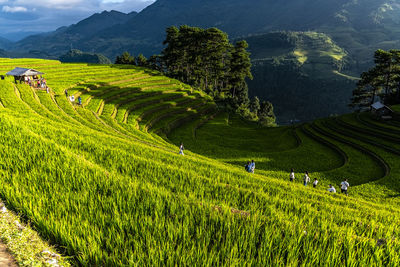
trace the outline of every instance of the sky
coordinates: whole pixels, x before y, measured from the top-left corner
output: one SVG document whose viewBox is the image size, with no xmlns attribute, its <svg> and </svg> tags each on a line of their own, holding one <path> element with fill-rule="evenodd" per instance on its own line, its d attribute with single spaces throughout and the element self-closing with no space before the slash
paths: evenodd
<svg viewBox="0 0 400 267">
<path fill-rule="evenodd" d="M 92 14 L 106 10 L 115 10 L 127 13 L 134 11 L 139 11 L 154 2 L 154 0 L 0 0 L 0 36 L 10 39 L 18 39 L 29 33 L 36 32 L 46 32 L 55 30 L 62 26 L 68 26 L 88 17 Z"/>
</svg>

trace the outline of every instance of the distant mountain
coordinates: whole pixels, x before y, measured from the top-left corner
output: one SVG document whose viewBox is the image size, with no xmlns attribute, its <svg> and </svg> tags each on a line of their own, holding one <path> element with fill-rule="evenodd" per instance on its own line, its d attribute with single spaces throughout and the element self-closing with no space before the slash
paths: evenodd
<svg viewBox="0 0 400 267">
<path fill-rule="evenodd" d="M 1 36 L 13 42 L 17 42 L 29 36 L 33 35 L 37 35 L 43 33 L 43 32 L 30 31 L 18 30 L 19 31 L 8 32 L 2 33 Z"/>
<path fill-rule="evenodd" d="M 103 11 L 105 12 L 95 14 L 90 17 L 68 27 L 62 27 L 53 32 L 30 36 L 20 41 L 16 45 L 16 49 L 22 51 L 32 51 L 41 50 L 48 54 L 53 54 L 54 56 L 58 56 L 68 51 L 72 48 L 79 48 L 87 40 L 94 39 L 98 33 L 110 27 L 123 24 L 136 15 L 136 12 L 132 12 L 128 14 L 116 11 Z M 86 47 L 85 51 L 93 51 L 92 47 Z"/>
<path fill-rule="evenodd" d="M 0 49 L 9 49 L 11 47 L 12 43 L 11 41 L 5 38 L 1 37 L 0 38 Z"/>
<path fill-rule="evenodd" d="M 43 39 L 35 37 L 23 40 L 17 44 L 16 48 L 25 50 L 36 47 L 49 52 L 64 53 L 66 46 L 73 44 L 75 48 L 85 51 L 91 50 L 102 53 L 111 58 L 125 50 L 135 54 L 142 53 L 149 55 L 160 51 L 165 34 L 165 28 L 169 26 L 187 24 L 192 26 L 209 27 L 217 27 L 227 32 L 233 38 L 258 33 L 265 33 L 278 30 L 301 31 L 311 30 L 328 34 L 341 46 L 348 50 L 357 59 L 364 60 L 377 45 L 392 46 L 392 42 L 400 39 L 400 0 L 327 0 L 323 1 L 311 0 L 287 0 L 283 1 L 269 0 L 159 0 L 138 13 L 125 14 L 114 11 L 98 14 Z"/>
<path fill-rule="evenodd" d="M 9 55 L 5 50 L 1 49 L 0 50 L 0 57 L 4 57 L 2 58 L 6 57 L 9 57 Z"/>
<path fill-rule="evenodd" d="M 249 44 L 253 67 L 252 72 L 255 79 L 248 81 L 251 96 L 257 95 L 263 99 L 267 99 L 273 103 L 279 124 L 295 119 L 305 121 L 320 117 L 326 117 L 332 114 L 344 113 L 349 111 L 347 105 L 355 84 L 356 78 L 341 73 L 348 68 L 351 61 L 346 51 L 333 42 L 331 38 L 324 34 L 313 32 L 276 32 L 272 33 L 247 37 L 246 40 Z"/>
</svg>

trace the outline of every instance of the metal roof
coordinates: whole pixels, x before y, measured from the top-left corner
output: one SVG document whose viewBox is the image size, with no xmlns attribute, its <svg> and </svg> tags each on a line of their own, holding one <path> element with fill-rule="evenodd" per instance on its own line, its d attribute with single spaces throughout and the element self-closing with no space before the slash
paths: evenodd
<svg viewBox="0 0 400 267">
<path fill-rule="evenodd" d="M 373 108 L 376 110 L 377 110 L 381 109 L 385 107 L 385 105 L 384 105 L 383 105 L 380 101 L 376 102 L 370 106 Z"/>
<path fill-rule="evenodd" d="M 379 101 L 370 106 L 374 109 L 377 110 L 386 109 L 390 111 L 391 112 L 393 112 L 393 110 L 389 107 L 383 104 Z"/>
<path fill-rule="evenodd" d="M 21 68 L 18 67 L 13 70 L 7 73 L 6 74 L 6 75 L 15 76 L 29 76 L 41 75 L 45 74 L 41 72 L 33 69 Z"/>
</svg>

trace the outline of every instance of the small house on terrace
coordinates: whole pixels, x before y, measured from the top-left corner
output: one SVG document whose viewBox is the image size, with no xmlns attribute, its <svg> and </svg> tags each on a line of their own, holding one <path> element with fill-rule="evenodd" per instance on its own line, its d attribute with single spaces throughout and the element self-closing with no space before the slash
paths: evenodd
<svg viewBox="0 0 400 267">
<path fill-rule="evenodd" d="M 371 106 L 371 112 L 382 119 L 391 119 L 392 117 L 393 111 L 387 106 L 378 101 L 372 105 Z"/>
<path fill-rule="evenodd" d="M 33 69 L 21 68 L 18 67 L 13 70 L 5 74 L 9 76 L 14 76 L 14 78 L 15 82 L 20 81 L 20 84 L 24 82 L 34 87 L 38 87 L 42 84 L 43 78 L 38 76 L 44 75 L 44 73 Z"/>
</svg>

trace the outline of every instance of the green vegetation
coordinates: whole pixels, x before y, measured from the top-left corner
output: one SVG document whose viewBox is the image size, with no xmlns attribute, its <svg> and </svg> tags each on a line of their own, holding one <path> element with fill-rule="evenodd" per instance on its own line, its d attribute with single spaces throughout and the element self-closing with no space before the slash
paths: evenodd
<svg viewBox="0 0 400 267">
<path fill-rule="evenodd" d="M 392 109 L 396 112 L 400 113 L 400 105 L 396 105 L 392 106 Z"/>
<path fill-rule="evenodd" d="M 361 78 L 353 92 L 353 97 L 350 106 L 359 108 L 360 109 L 369 108 L 374 103 L 380 99 L 382 99 L 385 104 L 396 104 L 400 103 L 400 50 L 393 50 L 387 51 L 381 50 L 377 50 L 374 55 L 375 63 L 376 65 L 368 71 L 361 74 Z"/>
<path fill-rule="evenodd" d="M 400 128 L 385 122 L 376 122 L 366 114 L 354 114 L 291 127 L 261 128 L 258 124 L 245 121 L 237 115 L 219 111 L 210 96 L 178 81 L 141 67 L 128 65 L 61 64 L 60 62 L 30 59 L 0 59 L 0 71 L 4 73 L 17 66 L 34 68 L 44 72 L 51 92 L 35 91 L 26 85 L 13 83 L 13 79 L 0 80 L 0 131 L 2 135 L 0 166 L 0 195 L 10 208 L 23 215 L 42 236 L 58 246 L 61 253 L 71 257 L 71 264 L 102 266 L 129 265 L 250 265 L 268 266 L 323 265 L 329 262 L 332 266 L 353 265 L 377 266 L 396 265 L 399 261 L 399 199 L 400 185 L 397 180 L 400 170 L 396 151 L 400 149 L 397 132 Z M 329 183 L 336 185 L 347 177 L 351 184 L 349 197 L 327 193 L 326 188 Z M 301 172 L 309 170 L 311 178 L 319 177 L 320 185 L 316 188 L 301 186 Z M 242 166 L 250 159 L 256 160 L 256 174 L 248 174 Z M 63 93 L 66 88 L 69 95 L 82 98 L 82 106 L 70 102 Z M 176 144 L 182 141 L 186 144 L 185 156 L 178 155 Z M 288 183 L 289 168 L 296 168 L 296 182 Z"/>
</svg>

